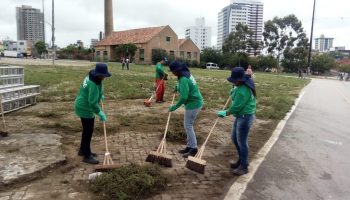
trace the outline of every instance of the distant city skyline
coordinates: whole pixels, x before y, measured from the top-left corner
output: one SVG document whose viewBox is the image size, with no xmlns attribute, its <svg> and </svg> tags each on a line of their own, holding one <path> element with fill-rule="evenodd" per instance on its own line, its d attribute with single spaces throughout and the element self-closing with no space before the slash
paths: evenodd
<svg viewBox="0 0 350 200">
<path fill-rule="evenodd" d="M 212 27 L 211 45 L 215 45 L 217 41 L 217 20 L 218 13 L 224 7 L 230 4 L 230 0 L 220 0 L 205 2 L 201 0 L 183 0 L 173 1 L 153 0 L 145 1 L 135 0 L 131 1 L 123 0 L 113 1 L 114 21 L 114 30 L 117 31 L 136 28 L 170 25 L 181 38 L 185 37 L 185 28 L 191 26 L 196 17 L 204 17 L 206 20 L 206 25 Z M 60 47 L 64 47 L 81 39 L 85 44 L 89 44 L 91 39 L 98 38 L 99 31 L 104 31 L 104 2 L 93 0 L 60 0 L 55 2 L 56 14 L 55 18 L 56 30 L 56 42 Z M 335 38 L 333 46 L 345 46 L 348 50 L 350 47 L 350 40 L 348 36 L 350 32 L 350 14 L 347 10 L 350 4 L 350 2 L 343 0 L 335 0 L 330 3 L 328 1 L 318 0 L 316 6 L 314 36 L 316 37 L 322 34 L 329 35 Z M 271 19 L 276 16 L 283 17 L 294 13 L 302 22 L 304 28 L 309 38 L 311 26 L 312 8 L 313 0 L 296 0 L 292 1 L 262 0 L 264 7 L 264 22 Z M 0 6 L 9 9 L 3 9 L 0 13 L 0 39 L 10 38 L 16 41 L 17 37 L 16 18 L 15 8 L 24 5 L 29 5 L 35 8 L 42 9 L 42 0 L 0 0 Z M 45 21 L 51 22 L 51 1 L 45 0 Z M 46 42 L 49 43 L 51 32 L 50 27 L 46 26 Z"/>
</svg>

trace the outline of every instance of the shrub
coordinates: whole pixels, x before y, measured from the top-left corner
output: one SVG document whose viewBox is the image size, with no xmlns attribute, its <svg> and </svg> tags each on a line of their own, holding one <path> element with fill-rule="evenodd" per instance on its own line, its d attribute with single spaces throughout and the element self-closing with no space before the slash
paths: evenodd
<svg viewBox="0 0 350 200">
<path fill-rule="evenodd" d="M 142 199 L 153 194 L 165 189 L 167 180 L 163 173 L 161 169 L 158 165 L 148 164 L 143 166 L 132 164 L 128 166 L 124 166 L 119 168 L 103 174 L 95 179 L 90 183 L 90 187 L 93 192 L 99 195 L 99 199 L 108 200 L 121 200 Z"/>
</svg>

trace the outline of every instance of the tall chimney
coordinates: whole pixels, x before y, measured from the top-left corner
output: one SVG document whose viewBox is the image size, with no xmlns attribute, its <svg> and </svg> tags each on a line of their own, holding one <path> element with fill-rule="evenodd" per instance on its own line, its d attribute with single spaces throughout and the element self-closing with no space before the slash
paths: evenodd
<svg viewBox="0 0 350 200">
<path fill-rule="evenodd" d="M 112 0 L 105 0 L 105 6 L 104 4 L 105 8 L 105 37 L 108 37 L 113 31 L 113 11 Z"/>
</svg>

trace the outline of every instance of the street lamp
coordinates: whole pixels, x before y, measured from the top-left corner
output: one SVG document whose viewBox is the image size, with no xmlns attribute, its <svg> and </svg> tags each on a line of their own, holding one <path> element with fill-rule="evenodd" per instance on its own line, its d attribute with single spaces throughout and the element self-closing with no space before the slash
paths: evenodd
<svg viewBox="0 0 350 200">
<path fill-rule="evenodd" d="M 313 34 L 314 20 L 315 8 L 316 0 L 314 0 L 313 8 L 312 21 L 311 29 L 310 42 L 309 50 L 308 54 L 308 74 L 311 75 L 309 74 L 311 71 L 310 72 L 311 64 L 311 58 L 312 48 Z"/>
<path fill-rule="evenodd" d="M 53 52 L 52 63 L 54 66 L 55 62 L 55 52 L 56 54 L 55 49 L 55 38 L 54 33 L 55 29 L 54 24 L 54 0 L 52 0 L 52 27 L 51 25 L 52 31 L 52 44 Z"/>
</svg>

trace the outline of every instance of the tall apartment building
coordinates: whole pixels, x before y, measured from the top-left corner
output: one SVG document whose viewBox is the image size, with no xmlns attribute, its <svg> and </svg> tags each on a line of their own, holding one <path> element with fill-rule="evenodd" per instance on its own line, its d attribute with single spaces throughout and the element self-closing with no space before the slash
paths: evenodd
<svg viewBox="0 0 350 200">
<path fill-rule="evenodd" d="M 190 39 L 195 43 L 197 47 L 201 50 L 208 47 L 211 47 L 211 27 L 205 26 L 205 18 L 204 17 L 200 18 L 196 18 L 195 25 L 187 28 L 186 27 L 185 34 L 186 39 Z"/>
<path fill-rule="evenodd" d="M 16 7 L 17 32 L 17 39 L 20 40 L 30 40 L 34 42 L 41 41 L 45 41 L 45 29 L 44 14 L 38 9 L 33 8 L 30 6 L 22 5 L 22 7 Z"/>
<path fill-rule="evenodd" d="M 263 3 L 259 0 L 231 0 L 231 4 L 223 8 L 218 14 L 218 25 L 217 48 L 222 49 L 223 44 L 225 40 L 229 35 L 230 33 L 235 31 L 235 26 L 239 23 L 243 23 L 241 24 L 247 25 L 250 30 L 253 31 L 252 39 L 258 42 L 262 42 L 263 22 Z M 248 53 L 255 54 L 251 48 Z M 261 53 L 258 49 L 256 53 Z"/>
<path fill-rule="evenodd" d="M 333 46 L 333 42 L 334 38 L 327 38 L 322 34 L 319 38 L 315 38 L 315 50 L 316 50 L 320 52 L 328 52 Z"/>
</svg>

